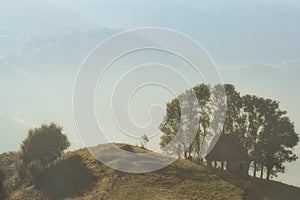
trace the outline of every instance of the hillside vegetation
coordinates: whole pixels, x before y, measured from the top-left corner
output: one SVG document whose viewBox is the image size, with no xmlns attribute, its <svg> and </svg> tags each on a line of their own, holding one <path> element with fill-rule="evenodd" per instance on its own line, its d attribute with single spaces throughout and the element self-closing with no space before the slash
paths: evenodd
<svg viewBox="0 0 300 200">
<path fill-rule="evenodd" d="M 18 178 L 17 167 L 19 160 L 18 153 L 13 152 L 0 155 L 1 168 L 5 174 L 5 180 L 4 184 L 7 190 L 8 198 L 13 200 L 52 199 L 58 200 L 63 199 L 125 199 L 135 200 L 142 199 L 156 200 L 159 199 L 212 199 L 216 200 L 227 199 L 236 200 L 241 199 L 274 200 L 281 199 L 298 200 L 300 196 L 300 188 L 295 187 L 272 181 L 254 179 L 250 177 L 244 177 L 213 169 L 203 166 L 199 166 L 192 162 L 184 159 L 179 159 L 171 165 L 161 170 L 149 173 L 139 174 L 131 174 L 117 171 L 109 168 L 99 162 L 89 153 L 87 149 L 82 149 L 73 152 L 69 152 L 65 154 L 49 169 L 44 172 L 35 185 L 28 184 L 26 181 L 21 183 Z M 121 147 L 129 147 L 133 151 L 142 153 L 148 151 L 141 148 L 124 144 L 116 144 Z"/>
</svg>

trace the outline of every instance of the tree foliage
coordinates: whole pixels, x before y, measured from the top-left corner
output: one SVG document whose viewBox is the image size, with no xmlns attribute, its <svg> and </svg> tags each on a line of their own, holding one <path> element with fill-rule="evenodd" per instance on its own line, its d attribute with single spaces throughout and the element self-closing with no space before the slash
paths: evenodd
<svg viewBox="0 0 300 200">
<path fill-rule="evenodd" d="M 36 160 L 30 162 L 28 166 L 27 167 L 27 174 L 30 181 L 30 182 L 35 183 L 38 179 L 40 175 L 44 172 L 44 168 L 40 160 L 36 159 Z"/>
<path fill-rule="evenodd" d="M 147 135 L 145 134 L 141 136 L 141 144 L 143 148 L 147 148 L 147 143 L 150 141 Z"/>
<path fill-rule="evenodd" d="M 260 155 L 257 142 L 258 144 L 260 134 L 263 128 L 265 123 L 265 119 L 264 115 L 266 114 L 265 111 L 264 107 L 266 99 L 260 98 L 254 95 L 246 95 L 244 96 L 243 97 L 243 110 L 246 116 L 246 119 L 247 129 L 245 133 L 245 141 L 246 147 L 248 150 L 248 152 L 253 159 L 253 176 L 256 177 L 256 173 L 257 171 L 260 158 Z M 259 167 L 263 168 L 263 165 Z M 263 174 L 263 169 L 262 172 Z"/>
<path fill-rule="evenodd" d="M 4 180 L 4 174 L 2 170 L 0 168 L 0 199 L 5 199 L 6 197 L 6 192 L 4 186 L 4 182 L 3 184 Z"/>
<path fill-rule="evenodd" d="M 177 136 L 176 143 L 171 146 L 171 149 L 165 149 L 167 152 L 176 154 L 179 157 L 190 158 L 194 157 L 195 158 L 200 159 L 202 154 L 205 153 L 204 148 L 208 147 L 207 140 L 211 135 L 211 132 L 208 128 L 210 124 L 210 116 L 212 111 L 210 91 L 210 86 L 203 84 L 195 86 L 193 89 L 186 91 L 181 95 L 167 104 L 166 115 L 159 129 L 165 134 L 161 138 L 160 146 L 163 148 L 172 140 Z M 194 134 L 191 133 L 196 133 L 195 137 L 190 137 Z M 194 95 L 197 101 L 195 102 L 193 99 Z M 184 133 L 183 134 L 177 135 L 178 132 Z M 185 115 L 180 112 L 184 111 Z"/>
<path fill-rule="evenodd" d="M 289 119 L 286 111 L 282 111 L 279 107 L 279 102 L 273 100 L 255 96 L 256 95 L 247 95 L 241 96 L 234 86 L 230 84 L 211 86 L 203 84 L 196 86 L 192 89 L 185 92 L 167 104 L 166 112 L 164 120 L 159 128 L 163 133 L 160 143 L 162 149 L 178 135 L 176 135 L 180 130 L 185 133 L 178 139 L 176 144 L 172 145 L 172 149 L 163 149 L 170 153 L 187 158 L 193 157 L 199 159 L 204 156 L 204 150 L 207 150 L 207 142 L 215 132 L 220 128 L 222 134 L 233 134 L 238 136 L 250 155 L 253 161 L 253 176 L 256 176 L 257 170 L 261 169 L 261 178 L 265 170 L 267 179 L 285 170 L 284 163 L 296 160 L 297 156 L 293 153 L 293 149 L 299 141 L 299 137 L 295 130 L 294 124 Z M 187 110 L 192 115 L 200 114 L 200 119 L 196 128 L 197 135 L 193 138 L 188 137 L 195 127 L 191 126 L 194 122 L 189 123 L 185 121 L 186 126 L 180 126 L 181 121 L 186 119 L 180 111 Z M 196 95 L 198 100 L 198 105 L 188 104 L 189 97 L 193 91 Z M 225 100 L 221 89 L 225 87 L 226 99 L 226 113 L 221 105 Z M 211 120 L 214 119 L 220 119 L 225 118 L 224 124 L 222 120 Z M 193 145 L 187 146 L 189 144 Z"/>
<path fill-rule="evenodd" d="M 62 127 L 59 126 L 53 123 L 49 124 L 45 124 L 40 127 L 33 129 L 29 130 L 28 135 L 21 145 L 21 157 L 25 166 L 28 166 L 32 161 L 39 160 L 40 164 L 44 167 L 51 164 L 58 158 L 62 155 L 63 151 L 69 147 L 70 145 L 66 135 L 62 133 Z"/>
</svg>

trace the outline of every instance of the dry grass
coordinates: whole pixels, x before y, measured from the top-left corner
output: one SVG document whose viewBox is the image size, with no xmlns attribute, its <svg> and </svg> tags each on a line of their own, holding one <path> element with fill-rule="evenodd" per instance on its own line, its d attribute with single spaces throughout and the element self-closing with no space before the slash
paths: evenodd
<svg viewBox="0 0 300 200">
<path fill-rule="evenodd" d="M 280 199 L 299 199 L 300 193 L 300 189 L 275 182 L 263 181 L 246 177 L 242 177 L 214 170 L 209 169 L 203 166 L 199 166 L 189 161 L 180 159 L 171 165 L 165 168 L 155 172 L 139 174 L 134 174 L 119 172 L 103 165 L 98 161 L 86 149 L 83 149 L 72 152 L 68 152 L 58 161 L 54 167 L 46 172 L 41 178 L 36 186 L 28 187 L 22 184 L 10 192 L 10 199 L 81 199 L 85 200 L 96 199 L 104 200 L 125 199 L 135 200 L 146 199 L 152 200 L 163 199 L 181 199 L 214 200 L 229 199 L 233 200 L 246 199 L 267 199 L 273 200 Z M 14 170 L 9 171 L 7 166 L 13 166 L 17 159 L 14 152 L 5 156 L 1 155 L 0 161 L 10 163 L 5 165 L 9 176 L 15 176 Z M 149 151 L 141 148 L 124 144 L 116 144 L 130 151 L 144 153 Z M 14 179 L 8 177 L 8 181 Z"/>
</svg>

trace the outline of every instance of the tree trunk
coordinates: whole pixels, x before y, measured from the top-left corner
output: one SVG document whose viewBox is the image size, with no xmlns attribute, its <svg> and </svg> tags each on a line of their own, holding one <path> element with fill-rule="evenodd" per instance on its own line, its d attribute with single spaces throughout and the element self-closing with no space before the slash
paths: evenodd
<svg viewBox="0 0 300 200">
<path fill-rule="evenodd" d="M 256 178 L 257 167 L 256 152 L 256 144 L 255 142 L 253 149 L 254 147 L 253 151 L 254 155 L 253 156 L 253 162 L 254 160 L 253 165 L 254 165 L 253 170 L 253 177 Z M 256 141 L 256 137 L 255 136 L 254 141 Z"/>
<path fill-rule="evenodd" d="M 261 171 L 260 178 L 263 179 L 263 173 L 264 167 L 265 166 L 261 165 Z"/>
<path fill-rule="evenodd" d="M 197 164 L 200 165 L 200 151 L 198 151 L 198 155 L 196 156 L 198 156 L 197 160 Z"/>
<path fill-rule="evenodd" d="M 184 158 L 187 159 L 187 151 L 185 151 L 184 154 Z"/>
<path fill-rule="evenodd" d="M 214 167 L 217 168 L 217 161 L 214 161 Z"/>
<path fill-rule="evenodd" d="M 189 148 L 188 157 L 189 158 L 191 158 L 192 149 L 191 145 Z"/>
<path fill-rule="evenodd" d="M 224 161 L 221 161 L 221 170 L 224 170 Z"/>
<path fill-rule="evenodd" d="M 272 168 L 268 166 L 267 169 L 267 174 L 266 179 L 269 180 L 270 180 L 271 169 Z"/>
<path fill-rule="evenodd" d="M 253 172 L 253 177 L 256 178 L 257 164 L 255 160 L 254 161 L 254 165 L 253 163 L 254 167 Z M 254 157 L 254 159 L 255 159 L 255 158 Z"/>
</svg>

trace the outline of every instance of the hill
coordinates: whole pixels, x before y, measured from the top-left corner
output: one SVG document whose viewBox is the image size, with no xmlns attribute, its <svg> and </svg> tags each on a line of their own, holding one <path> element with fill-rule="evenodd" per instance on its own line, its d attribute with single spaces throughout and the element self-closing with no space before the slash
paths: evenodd
<svg viewBox="0 0 300 200">
<path fill-rule="evenodd" d="M 239 200 L 237 199 L 256 200 L 299 199 L 300 195 L 300 188 L 295 187 L 272 181 L 267 181 L 253 178 L 246 176 L 239 176 L 197 165 L 191 161 L 179 159 L 168 167 L 155 172 L 139 174 L 133 174 L 121 172 L 111 169 L 102 164 L 92 156 L 87 149 L 82 149 L 76 151 L 67 153 L 51 168 L 45 172 L 34 186 L 19 181 L 16 168 L 19 162 L 18 154 L 14 152 L 6 153 L 0 155 L 1 167 L 5 174 L 5 186 L 8 191 L 9 199 L 16 200 L 22 199 L 26 200 L 39 199 L 51 200 L 52 199 L 58 200 L 63 199 L 81 199 L 85 200 L 94 199 L 131 199 L 129 200 L 146 199 L 152 200 L 161 199 L 212 199 L 217 200 L 226 199 Z M 147 152 L 148 150 L 125 144 L 116 144 L 121 148 L 140 153 Z"/>
</svg>

